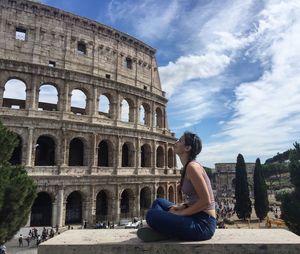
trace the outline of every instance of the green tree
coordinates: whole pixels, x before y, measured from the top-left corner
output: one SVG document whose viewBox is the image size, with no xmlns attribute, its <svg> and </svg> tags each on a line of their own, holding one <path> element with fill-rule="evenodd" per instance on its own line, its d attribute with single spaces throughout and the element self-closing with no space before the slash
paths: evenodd
<svg viewBox="0 0 300 254">
<path fill-rule="evenodd" d="M 300 235 L 300 160 L 300 145 L 296 142 L 294 145 L 294 150 L 290 154 L 290 165 L 289 163 L 290 175 L 291 181 L 294 187 L 294 191 L 290 193 L 285 194 L 282 198 L 281 210 L 282 212 L 282 217 L 285 221 L 291 231 L 299 235 Z"/>
<path fill-rule="evenodd" d="M 236 166 L 235 179 L 236 179 L 235 184 L 235 200 L 236 198 L 235 209 L 236 213 L 239 219 L 243 219 L 246 220 L 246 218 L 250 218 L 251 212 L 252 211 L 251 202 L 249 195 L 249 188 L 247 178 L 247 174 L 245 162 L 243 156 L 240 154 L 238 154 Z"/>
<path fill-rule="evenodd" d="M 12 165 L 8 162 L 17 143 L 17 137 L 3 125 L 0 120 L 0 242 L 5 242 L 11 239 L 17 232 L 20 228 L 26 224 L 33 202 L 36 196 L 36 186 L 33 180 L 27 174 L 27 173 L 21 165 Z"/>
<path fill-rule="evenodd" d="M 267 215 L 269 208 L 268 195 L 267 191 L 267 187 L 264 176 L 260 160 L 258 157 L 255 164 L 255 166 L 253 178 L 254 188 L 254 199 L 255 201 L 254 206 L 257 217 L 262 221 Z"/>
</svg>

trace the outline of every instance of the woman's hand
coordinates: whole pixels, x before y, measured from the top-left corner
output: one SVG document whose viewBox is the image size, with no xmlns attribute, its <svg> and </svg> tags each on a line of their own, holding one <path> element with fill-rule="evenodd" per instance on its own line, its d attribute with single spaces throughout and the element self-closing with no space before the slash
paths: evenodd
<svg viewBox="0 0 300 254">
<path fill-rule="evenodd" d="M 173 214 L 180 215 L 182 215 L 182 210 L 176 210 L 172 207 L 173 208 L 169 209 L 169 212 Z"/>
<path fill-rule="evenodd" d="M 173 205 L 169 208 L 169 212 L 173 213 L 174 214 L 180 215 L 182 210 L 183 210 L 187 207 L 186 204 L 181 204 L 179 205 Z"/>
</svg>

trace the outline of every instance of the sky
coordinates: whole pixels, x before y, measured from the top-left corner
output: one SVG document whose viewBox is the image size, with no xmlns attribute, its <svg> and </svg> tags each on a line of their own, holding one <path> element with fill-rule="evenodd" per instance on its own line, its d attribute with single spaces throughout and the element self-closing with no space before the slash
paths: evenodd
<svg viewBox="0 0 300 254">
<path fill-rule="evenodd" d="M 196 132 L 202 139 L 203 149 L 198 159 L 203 165 L 213 167 L 215 163 L 236 162 L 237 154 L 241 153 L 247 162 L 254 162 L 259 157 L 262 161 L 288 149 L 293 147 L 294 141 L 299 141 L 300 125 L 300 0 L 294 0 L 136 0 L 41 0 L 41 2 L 97 21 L 129 34 L 157 49 L 156 55 L 163 90 L 166 92 L 168 100 L 167 108 L 169 127 L 179 138 L 185 130 Z"/>
</svg>

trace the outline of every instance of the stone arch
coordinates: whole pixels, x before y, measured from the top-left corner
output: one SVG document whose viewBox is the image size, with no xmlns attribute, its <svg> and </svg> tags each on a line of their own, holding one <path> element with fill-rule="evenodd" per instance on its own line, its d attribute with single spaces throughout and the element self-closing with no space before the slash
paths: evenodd
<svg viewBox="0 0 300 254">
<path fill-rule="evenodd" d="M 110 96 L 106 94 L 101 94 L 99 97 L 99 103 L 98 110 L 99 114 L 104 114 L 108 116 L 111 110 L 110 107 L 111 103 L 110 98 Z"/>
<path fill-rule="evenodd" d="M 22 156 L 23 142 L 22 137 L 20 135 L 16 134 L 18 142 L 17 146 L 15 147 L 11 157 L 9 161 L 12 165 L 17 165 L 22 164 Z"/>
<path fill-rule="evenodd" d="M 164 150 L 162 146 L 158 146 L 156 150 L 156 159 L 157 159 L 156 163 L 156 167 L 161 168 L 165 167 L 164 166 Z"/>
<path fill-rule="evenodd" d="M 134 148 L 133 144 L 129 142 L 125 142 L 122 146 L 122 167 L 134 167 L 135 163 Z"/>
<path fill-rule="evenodd" d="M 66 202 L 66 212 L 65 223 L 66 225 L 73 224 L 81 224 L 82 222 L 82 209 L 83 205 L 82 194 L 78 191 L 72 191 L 68 196 Z"/>
<path fill-rule="evenodd" d="M 151 146 L 149 144 L 145 144 L 141 146 L 141 167 L 151 167 L 152 156 L 151 155 Z"/>
<path fill-rule="evenodd" d="M 155 111 L 156 127 L 161 128 L 163 128 L 163 115 L 162 111 L 160 107 L 157 107 Z"/>
<path fill-rule="evenodd" d="M 107 191 L 106 190 L 102 190 L 100 191 L 99 191 L 96 197 L 96 222 L 100 221 L 104 221 L 108 220 L 108 204 L 109 196 Z"/>
<path fill-rule="evenodd" d="M 175 203 L 174 196 L 174 190 L 173 186 L 169 186 L 168 191 L 168 198 L 171 202 Z"/>
<path fill-rule="evenodd" d="M 43 192 L 39 192 L 33 204 L 31 209 L 30 226 L 51 226 L 52 224 L 52 198 L 50 194 L 46 192 L 42 191 Z"/>
<path fill-rule="evenodd" d="M 81 138 L 75 137 L 70 141 L 69 148 L 69 166 L 85 166 L 86 162 L 85 157 L 85 143 L 83 139 Z"/>
<path fill-rule="evenodd" d="M 128 98 L 123 98 L 120 105 L 120 117 L 121 121 L 128 122 L 134 122 L 134 104 L 132 100 Z"/>
<path fill-rule="evenodd" d="M 40 86 L 38 100 L 38 109 L 41 110 L 56 111 L 58 110 L 59 92 L 56 85 L 55 84 L 51 84 L 45 83 Z"/>
<path fill-rule="evenodd" d="M 55 142 L 53 138 L 51 136 L 47 135 L 40 135 L 36 142 L 35 149 L 35 166 L 53 166 L 56 164 L 55 161 Z"/>
<path fill-rule="evenodd" d="M 27 86 L 25 82 L 18 78 L 11 78 L 5 83 L 4 87 L 3 100 L 3 107 L 5 107 L 17 109 L 25 109 L 26 107 L 26 92 Z"/>
<path fill-rule="evenodd" d="M 148 209 L 150 208 L 151 204 L 151 189 L 149 187 L 145 187 L 141 189 L 140 194 L 140 213 L 143 218 L 145 216 Z"/>
<path fill-rule="evenodd" d="M 141 104 L 140 109 L 142 108 L 143 109 L 143 113 L 145 114 L 141 115 L 140 113 L 140 124 L 147 125 L 145 126 L 150 126 L 151 120 L 151 109 L 149 105 L 150 104 L 148 104 L 144 102 L 144 103 Z M 141 109 L 140 112 L 141 114 Z"/>
<path fill-rule="evenodd" d="M 168 151 L 168 168 L 173 168 L 174 166 L 174 152 L 172 148 L 169 148 Z"/>
<path fill-rule="evenodd" d="M 163 187 L 161 186 L 160 185 L 157 189 L 156 193 L 156 197 L 159 198 L 165 198 L 165 192 Z"/>
<path fill-rule="evenodd" d="M 79 89 L 75 88 L 77 89 L 73 89 L 71 93 L 71 104 L 70 102 L 71 108 L 71 112 L 75 113 L 73 114 L 82 115 L 87 114 L 87 104 L 88 98 L 86 94 L 87 94 L 83 89 Z"/>
<path fill-rule="evenodd" d="M 131 218 L 133 217 L 134 205 L 134 194 L 132 190 L 127 188 L 122 191 L 120 197 L 120 217 L 123 218 Z"/>
<path fill-rule="evenodd" d="M 113 152 L 112 143 L 108 140 L 102 140 L 98 145 L 98 166 L 103 167 L 109 167 L 113 166 L 112 164 Z"/>
</svg>

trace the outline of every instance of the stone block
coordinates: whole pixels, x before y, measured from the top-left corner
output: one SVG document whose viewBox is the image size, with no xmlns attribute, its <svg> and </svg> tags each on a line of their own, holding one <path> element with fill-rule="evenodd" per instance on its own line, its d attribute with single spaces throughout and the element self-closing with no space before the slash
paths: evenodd
<svg viewBox="0 0 300 254">
<path fill-rule="evenodd" d="M 196 242 L 168 241 L 145 243 L 138 239 L 136 235 L 136 230 L 126 229 L 101 229 L 99 230 L 73 230 L 67 231 L 60 235 L 41 244 L 38 249 L 38 254 L 77 254 L 81 253 L 88 254 L 138 254 L 142 253 L 169 254 L 185 253 L 202 254 L 267 254 L 300 254 L 300 237 L 287 230 L 281 229 L 218 229 L 213 238 L 207 241 Z"/>
</svg>

